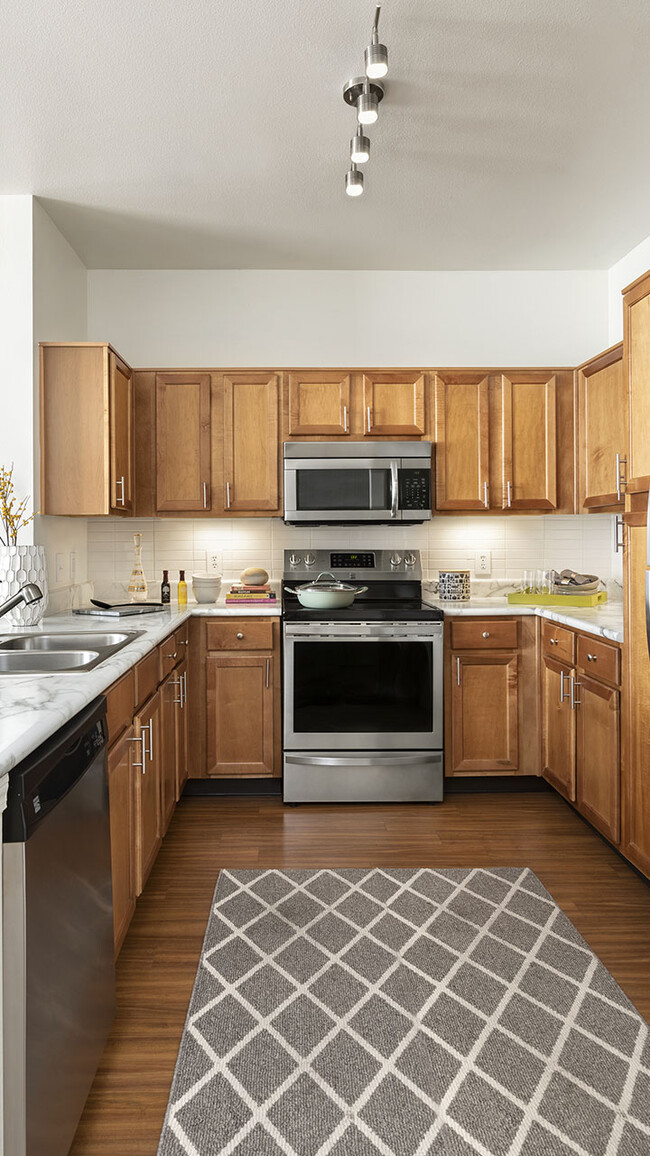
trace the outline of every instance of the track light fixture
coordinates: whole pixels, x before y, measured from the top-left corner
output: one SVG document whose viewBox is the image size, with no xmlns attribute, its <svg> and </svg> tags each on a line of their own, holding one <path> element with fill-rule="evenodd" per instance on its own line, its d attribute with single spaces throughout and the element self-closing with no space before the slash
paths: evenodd
<svg viewBox="0 0 650 1156">
<path fill-rule="evenodd" d="M 363 173 L 357 170 L 357 164 L 362 164 L 368 161 L 370 153 L 370 138 L 364 134 L 365 127 L 376 122 L 379 114 L 379 105 L 384 96 L 384 88 L 379 78 L 385 76 L 388 70 L 388 51 L 385 45 L 379 43 L 378 25 L 381 7 L 377 5 L 370 43 L 365 52 L 365 75 L 352 78 L 344 85 L 343 96 L 345 102 L 356 109 L 358 127 L 350 143 L 351 166 L 345 178 L 346 193 L 351 196 L 358 196 L 363 193 L 364 183 Z"/>
</svg>

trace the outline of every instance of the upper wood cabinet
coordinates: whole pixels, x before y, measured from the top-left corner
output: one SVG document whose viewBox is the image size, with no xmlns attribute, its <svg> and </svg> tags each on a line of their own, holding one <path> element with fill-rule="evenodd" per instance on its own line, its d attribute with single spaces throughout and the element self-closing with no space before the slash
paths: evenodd
<svg viewBox="0 0 650 1156">
<path fill-rule="evenodd" d="M 435 374 L 434 383 L 435 407 L 435 440 L 436 508 L 440 510 L 479 510 L 489 508 L 489 437 L 488 376 L 483 374 Z"/>
<path fill-rule="evenodd" d="M 350 374 L 324 371 L 306 372 L 288 374 L 288 437 L 344 437 L 350 434 Z"/>
<path fill-rule="evenodd" d="M 226 374 L 223 379 L 223 435 L 224 507 L 226 511 L 278 511 L 280 498 L 279 485 L 279 462 L 278 421 L 279 387 L 277 374 L 253 373 Z"/>
<path fill-rule="evenodd" d="M 48 515 L 89 516 L 133 513 L 133 416 L 132 371 L 110 346 L 104 343 L 44 344 L 40 348 L 41 513 Z"/>
<path fill-rule="evenodd" d="M 544 509 L 553 510 L 557 505 L 556 398 L 556 377 L 544 374 L 527 373 L 516 375 L 501 375 L 503 508 L 513 510 Z"/>
<path fill-rule="evenodd" d="M 419 372 L 392 372 L 364 372 L 362 382 L 362 425 L 364 436 L 389 436 L 397 438 L 412 436 L 421 438 L 426 435 L 426 374 Z"/>
<path fill-rule="evenodd" d="M 623 508 L 628 449 L 628 402 L 623 363 L 623 344 L 619 343 L 583 365 L 577 370 L 579 449 L 579 508 L 590 510 L 610 510 Z"/>
<path fill-rule="evenodd" d="M 212 505 L 211 456 L 211 381 L 210 374 L 156 373 L 155 384 L 155 441 L 156 475 L 155 498 L 156 512 L 210 510 Z"/>
<path fill-rule="evenodd" d="M 628 474 L 631 490 L 647 490 L 650 486 L 650 274 L 646 274 L 624 290 L 624 367 L 625 383 L 629 396 L 629 451 Z"/>
</svg>

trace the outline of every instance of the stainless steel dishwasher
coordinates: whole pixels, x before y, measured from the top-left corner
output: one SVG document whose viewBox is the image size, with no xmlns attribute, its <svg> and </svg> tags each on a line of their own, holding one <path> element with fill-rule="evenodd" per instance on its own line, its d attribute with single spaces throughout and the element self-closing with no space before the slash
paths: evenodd
<svg viewBox="0 0 650 1156">
<path fill-rule="evenodd" d="M 100 698 L 10 773 L 8 804 L 3 817 L 4 1152 L 13 1156 L 67 1156 L 114 1016 L 115 1000 L 109 813 L 106 762 L 105 702 Z"/>
</svg>

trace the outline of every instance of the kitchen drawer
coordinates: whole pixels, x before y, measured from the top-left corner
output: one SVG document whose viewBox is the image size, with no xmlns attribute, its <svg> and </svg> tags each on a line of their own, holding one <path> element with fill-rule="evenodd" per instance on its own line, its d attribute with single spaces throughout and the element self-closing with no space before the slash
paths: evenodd
<svg viewBox="0 0 650 1156">
<path fill-rule="evenodd" d="M 160 660 L 160 681 L 163 681 L 176 665 L 181 661 L 184 656 L 184 647 L 179 649 L 176 633 L 174 633 L 165 638 L 159 646 Z"/>
<path fill-rule="evenodd" d="M 607 643 L 593 636 L 580 634 L 577 641 L 578 659 L 578 666 L 591 676 L 616 685 L 620 684 L 620 651 L 617 647 Z"/>
<path fill-rule="evenodd" d="M 518 621 L 506 620 L 493 617 L 485 620 L 451 620 L 451 645 L 454 650 L 461 649 L 518 649 Z"/>
<path fill-rule="evenodd" d="M 265 619 L 244 618 L 217 622 L 213 621 L 207 623 L 207 650 L 240 650 L 253 649 L 271 650 L 273 646 L 273 623 L 271 618 Z"/>
<path fill-rule="evenodd" d="M 574 640 L 575 636 L 570 630 L 560 626 L 550 620 L 542 620 L 542 647 L 544 652 L 557 659 L 561 659 L 571 664 L 575 661 Z"/>
<path fill-rule="evenodd" d="M 135 665 L 135 702 L 137 708 L 156 692 L 160 679 L 160 661 L 159 648 L 156 647 Z"/>
<path fill-rule="evenodd" d="M 175 640 L 175 647 L 178 657 L 177 662 L 182 661 L 186 655 L 189 644 L 189 622 L 185 622 L 174 634 Z"/>
<path fill-rule="evenodd" d="M 109 747 L 132 723 L 135 704 L 135 678 L 133 669 L 106 690 L 108 739 Z"/>
</svg>

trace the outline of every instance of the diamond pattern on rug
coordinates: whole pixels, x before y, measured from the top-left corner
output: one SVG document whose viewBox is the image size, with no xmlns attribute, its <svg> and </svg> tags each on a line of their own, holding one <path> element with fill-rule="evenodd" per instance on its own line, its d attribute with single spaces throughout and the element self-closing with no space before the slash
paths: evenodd
<svg viewBox="0 0 650 1156">
<path fill-rule="evenodd" d="M 532 872 L 510 867 L 491 869 L 332 869 L 223 871 L 218 879 L 157 1156 L 650 1156 L 650 1038 L 648 1026 Z"/>
</svg>

